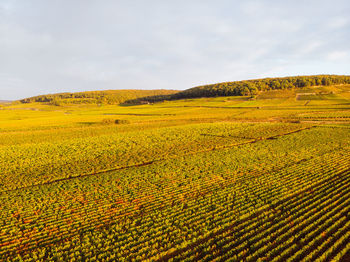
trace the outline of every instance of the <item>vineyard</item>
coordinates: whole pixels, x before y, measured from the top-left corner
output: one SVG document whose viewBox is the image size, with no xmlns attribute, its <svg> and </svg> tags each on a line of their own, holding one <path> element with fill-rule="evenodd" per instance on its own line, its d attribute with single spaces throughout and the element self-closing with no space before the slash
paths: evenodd
<svg viewBox="0 0 350 262">
<path fill-rule="evenodd" d="M 323 92 L 333 91 L 332 95 L 322 95 L 322 99 L 308 98 L 299 99 L 293 90 L 260 92 L 257 97 L 222 97 L 187 99 L 140 105 L 84 105 L 70 104 L 56 105 L 27 101 L 23 104 L 7 104 L 0 109 L 0 261 L 282 261 L 350 261 L 350 109 L 347 97 L 348 87 L 341 86 L 321 86 Z M 307 87 L 314 92 L 321 92 L 317 87 Z"/>
</svg>

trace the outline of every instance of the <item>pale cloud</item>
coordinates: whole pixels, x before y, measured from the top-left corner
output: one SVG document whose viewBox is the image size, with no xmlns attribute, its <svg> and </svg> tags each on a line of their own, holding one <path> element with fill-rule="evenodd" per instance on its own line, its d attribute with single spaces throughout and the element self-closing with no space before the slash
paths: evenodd
<svg viewBox="0 0 350 262">
<path fill-rule="evenodd" d="M 337 17 L 329 21 L 328 26 L 331 29 L 337 29 L 342 28 L 346 26 L 349 26 L 349 21 L 348 17 Z"/>
<path fill-rule="evenodd" d="M 344 0 L 335 0 L 331 2 L 324 0 L 296 0 L 292 2 L 272 0 L 224 0 L 212 1 L 206 0 L 178 1 L 104 0 L 73 1 L 63 0 L 0 0 L 0 99 L 15 99 L 45 93 L 74 91 L 128 88 L 152 89 L 157 88 L 184 89 L 203 84 L 261 77 L 328 73 L 347 74 L 350 67 L 349 46 L 350 35 L 348 15 L 350 8 L 349 2 Z"/>
<path fill-rule="evenodd" d="M 327 54 L 327 59 L 332 61 L 347 60 L 350 58 L 350 52 L 348 51 L 334 51 Z"/>
</svg>

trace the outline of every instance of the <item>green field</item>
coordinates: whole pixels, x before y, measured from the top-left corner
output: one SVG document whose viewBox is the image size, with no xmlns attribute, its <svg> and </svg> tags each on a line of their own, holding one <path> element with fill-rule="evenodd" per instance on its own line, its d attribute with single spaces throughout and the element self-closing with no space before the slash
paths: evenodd
<svg viewBox="0 0 350 262">
<path fill-rule="evenodd" d="M 259 91 L 256 96 L 226 96 L 183 99 L 144 104 L 116 104 L 102 103 L 98 97 L 92 102 L 62 97 L 59 103 L 31 101 L 0 104 L 0 261 L 320 261 L 349 261 L 350 249 L 350 85 L 343 85 L 309 86 L 296 89 Z"/>
</svg>

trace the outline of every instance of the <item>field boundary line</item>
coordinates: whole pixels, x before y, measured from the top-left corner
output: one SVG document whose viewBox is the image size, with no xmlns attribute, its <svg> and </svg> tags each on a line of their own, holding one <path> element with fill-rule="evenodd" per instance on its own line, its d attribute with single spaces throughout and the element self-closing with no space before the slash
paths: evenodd
<svg viewBox="0 0 350 262">
<path fill-rule="evenodd" d="M 65 240 L 74 238 L 75 234 L 79 234 L 76 232 L 85 232 L 92 228 L 90 224 L 84 226 L 79 230 L 81 231 L 76 231 L 73 235 L 69 235 L 65 234 L 60 236 L 64 236 L 64 240 L 55 241 L 54 243 L 63 243 Z M 128 212 L 131 210 L 124 210 L 127 212 L 116 217 L 114 217 L 113 221 L 118 218 L 124 219 L 124 218 L 128 217 L 132 218 L 141 217 L 145 215 L 143 214 L 139 214 Z M 348 171 L 348 169 L 343 169 L 329 177 L 323 180 L 318 183 L 315 183 L 308 187 L 313 187 L 322 184 L 322 181 L 328 180 L 327 181 L 333 180 L 335 177 L 339 176 L 338 177 L 343 173 Z M 109 218 L 101 218 L 102 223 L 103 221 L 103 226 L 99 227 L 100 228 L 108 228 L 113 224 L 115 223 L 108 219 L 111 219 Z M 161 206 L 157 205 L 157 202 L 152 201 L 147 204 L 147 206 L 153 207 L 157 207 L 158 211 L 164 208 L 164 206 Z M 276 200 L 277 202 L 273 202 L 269 204 L 273 209 L 277 204 L 275 203 L 280 203 L 277 201 L 281 201 L 284 199 L 279 199 L 281 200 Z M 48 241 L 51 241 L 46 239 L 44 242 L 40 242 L 40 246 L 45 244 L 46 242 L 49 243 L 53 243 Z M 287 196 L 285 199 L 287 202 L 290 197 L 295 197 L 293 196 Z M 281 169 L 286 168 L 284 167 L 281 168 L 276 170 L 271 171 L 275 172 Z M 301 162 L 305 161 L 309 160 L 311 159 L 302 159 Z M 210 189 L 212 185 L 213 184 L 208 184 L 208 188 Z M 300 161 L 294 163 L 294 165 L 300 163 Z M 262 206 L 258 209 L 265 207 L 266 206 Z M 30 248 L 31 251 L 34 248 Z M 244 216 L 243 214 L 241 217 Z M 232 179 L 235 180 L 235 178 Z M 298 192 L 302 190 L 297 191 Z M 147 210 L 146 213 L 148 213 Z M 244 221 L 246 220 L 241 220 Z M 1 251 L 0 254 L 1 256 Z"/>
<path fill-rule="evenodd" d="M 156 159 L 149 161 L 132 165 L 122 167 L 118 167 L 99 171 L 91 173 L 87 173 L 78 175 L 73 175 L 69 177 L 58 179 L 51 181 L 33 185 L 21 187 L 0 191 L 0 194 L 5 193 L 11 192 L 23 189 L 31 188 L 40 186 L 45 185 L 53 184 L 58 182 L 70 180 L 84 177 L 93 176 L 97 175 L 111 172 L 121 170 L 137 167 L 147 166 L 155 163 L 168 160 L 177 159 L 183 157 L 190 156 L 202 153 L 232 148 L 244 145 L 256 143 L 261 141 L 277 139 L 279 137 L 285 136 L 318 127 L 319 126 L 310 126 L 288 132 L 268 137 L 263 138 L 251 139 L 244 142 L 227 145 L 219 146 L 215 146 L 211 148 L 206 149 L 193 152 L 179 156 L 170 157 L 168 158 Z"/>
</svg>

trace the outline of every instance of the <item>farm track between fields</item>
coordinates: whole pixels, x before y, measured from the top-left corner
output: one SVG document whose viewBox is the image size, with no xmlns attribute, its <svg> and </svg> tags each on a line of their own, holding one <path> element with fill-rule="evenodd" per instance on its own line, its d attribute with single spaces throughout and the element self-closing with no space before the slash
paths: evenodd
<svg viewBox="0 0 350 262">
<path fill-rule="evenodd" d="M 303 110 L 308 109 L 313 110 L 314 108 L 326 110 L 336 110 L 343 109 L 343 107 L 335 107 L 305 106 L 299 106 L 301 105 L 287 107 L 279 106 L 269 106 L 265 105 L 261 106 L 248 106 L 244 107 L 226 106 L 228 107 L 220 106 L 197 106 L 193 105 L 193 106 L 189 105 L 185 106 L 165 106 L 161 108 L 202 108 L 223 109 L 242 109 L 263 110 Z M 345 103 L 347 104 L 343 104 L 340 106 L 346 106 L 350 104 L 350 103 Z M 339 105 L 337 104 L 332 104 L 335 105 Z M 323 112 L 325 111 L 321 111 L 319 112 Z M 327 105 L 330 106 L 332 105 Z"/>
<path fill-rule="evenodd" d="M 118 91 L 83 92 L 75 94 L 44 95 L 0 106 L 0 146 L 1 150 L 0 205 L 0 261 L 44 262 L 49 261 L 179 261 L 309 262 L 350 261 L 350 99 L 350 76 L 319 76 L 255 79 L 250 86 L 245 81 L 220 83 L 196 87 L 174 96 L 177 100 L 161 101 L 168 96 L 138 97 L 139 91 L 125 91 L 125 96 Z M 256 96 L 236 96 L 254 85 L 258 91 Z M 119 100 L 130 97 L 135 104 L 119 104 Z M 212 94 L 216 97 L 200 97 Z"/>
<path fill-rule="evenodd" d="M 101 223 L 105 224 L 101 227 L 110 227 L 112 221 L 107 217 L 98 215 L 95 211 L 84 208 L 82 211 L 82 215 L 86 215 L 88 213 L 90 217 L 94 218 L 91 224 L 81 225 L 79 231 L 74 230 L 67 233 L 56 234 L 51 236 L 44 239 L 39 238 L 36 242 L 36 246 L 45 246 L 46 244 L 59 243 L 62 241 L 58 239 L 63 239 L 62 242 L 64 242 L 75 236 L 77 234 L 86 230 L 89 230 L 94 227 L 95 222 Z M 164 209 L 167 206 L 163 204 L 156 201 L 151 201 L 145 206 L 146 212 L 141 216 L 145 215 L 155 209 L 160 210 Z M 54 215 L 52 216 L 46 216 L 45 221 L 50 224 L 52 223 L 57 226 L 57 225 L 63 226 L 65 224 L 62 224 L 64 217 L 60 218 L 61 221 L 58 225 Z M 119 216 L 114 216 L 113 219 L 114 220 L 118 218 L 122 219 L 125 217 L 139 217 L 140 215 L 130 213 L 131 210 L 125 210 L 125 213 Z M 209 183 L 207 186 L 209 191 L 205 193 L 209 193 L 216 188 L 213 188 L 216 184 Z M 35 247 L 29 247 L 25 248 L 24 246 L 20 248 L 21 252 L 26 252 L 31 250 Z M 223 185 L 228 186 L 237 180 L 233 178 Z M 327 179 L 329 180 L 339 175 L 336 174 Z M 305 187 L 302 191 L 308 190 L 310 187 Z M 177 192 L 176 195 L 183 193 L 181 192 Z M 293 163 L 293 165 L 298 165 L 299 163 Z M 216 186 L 217 189 L 223 186 Z M 298 183 L 304 183 L 299 181 Z M 99 203 L 103 205 L 105 203 Z M 79 215 L 76 212 L 75 215 Z M 2 251 L 0 254 L 4 254 Z M 286 168 L 285 166 L 281 169 Z M 24 218 L 28 219 L 29 217 Z M 347 159 L 347 157 L 344 158 Z"/>
<path fill-rule="evenodd" d="M 158 159 L 146 162 L 128 166 L 115 168 L 106 170 L 102 170 L 97 172 L 85 174 L 78 175 L 47 182 L 42 183 L 23 187 L 18 187 L 18 188 L 1 191 L 0 194 L 5 193 L 11 192 L 19 190 L 31 188 L 40 186 L 45 185 L 53 184 L 58 182 L 76 179 L 83 177 L 92 176 L 116 171 L 121 170 L 137 167 L 141 167 L 150 165 L 155 163 L 173 159 L 189 156 L 212 151 L 227 149 L 240 146 L 247 144 L 251 144 L 256 143 L 262 141 L 274 139 L 307 130 L 318 127 L 316 126 L 309 126 L 311 127 L 306 127 L 295 130 L 289 132 L 268 137 L 255 139 L 251 139 L 245 142 L 230 144 L 232 145 L 218 146 L 212 148 L 189 153 L 184 155 L 166 158 Z"/>
</svg>

